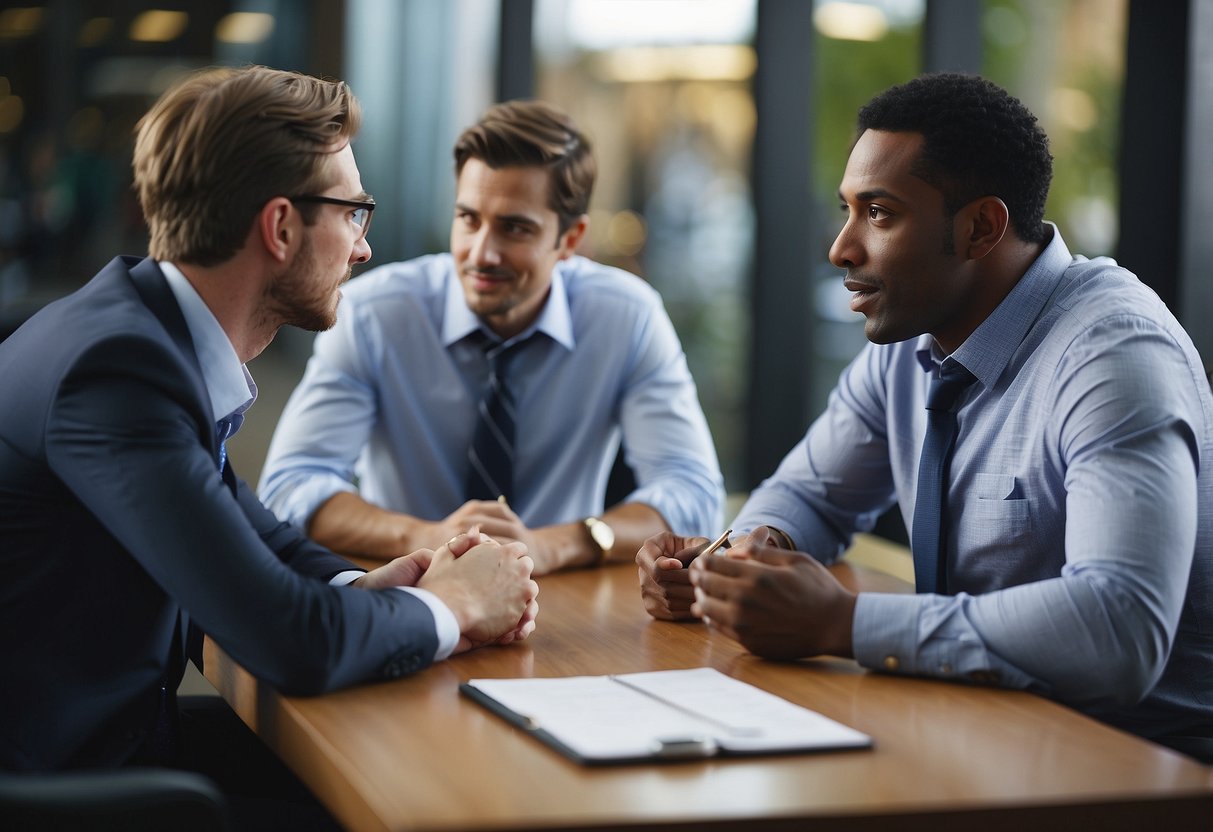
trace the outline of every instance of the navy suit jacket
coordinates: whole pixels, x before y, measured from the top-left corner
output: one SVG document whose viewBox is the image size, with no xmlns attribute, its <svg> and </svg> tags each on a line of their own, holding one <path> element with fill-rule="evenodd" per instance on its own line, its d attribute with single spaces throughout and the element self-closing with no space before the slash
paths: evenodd
<svg viewBox="0 0 1213 832">
<path fill-rule="evenodd" d="M 183 316 L 158 266 L 152 261 L 117 257 L 79 291 L 46 307 L 0 345 L 0 685 L 0 768 L 41 769 L 119 764 L 131 758 L 153 728 L 162 684 L 173 690 L 183 674 L 185 625 L 191 620 L 255 675 L 289 694 L 312 694 L 367 680 L 396 677 L 429 664 L 438 645 L 433 617 L 422 601 L 407 593 L 330 587 L 326 580 L 351 565 L 272 516 L 230 468 L 219 470 L 212 408 Z"/>
</svg>

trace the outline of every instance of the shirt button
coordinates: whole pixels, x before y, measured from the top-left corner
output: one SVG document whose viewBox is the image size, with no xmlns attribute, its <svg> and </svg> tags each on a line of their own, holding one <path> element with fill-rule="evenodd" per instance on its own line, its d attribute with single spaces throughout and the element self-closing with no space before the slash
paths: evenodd
<svg viewBox="0 0 1213 832">
<path fill-rule="evenodd" d="M 952 665 L 945 663 L 940 668 L 940 672 L 944 674 L 952 674 Z"/>
<path fill-rule="evenodd" d="M 900 663 L 897 657 L 889 655 L 885 657 L 883 661 L 883 665 L 886 670 L 895 671 L 899 669 Z"/>
</svg>

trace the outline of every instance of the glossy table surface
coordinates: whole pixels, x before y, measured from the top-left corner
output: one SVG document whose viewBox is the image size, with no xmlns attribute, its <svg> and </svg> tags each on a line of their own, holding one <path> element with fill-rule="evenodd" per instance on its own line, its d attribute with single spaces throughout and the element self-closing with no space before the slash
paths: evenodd
<svg viewBox="0 0 1213 832">
<path fill-rule="evenodd" d="M 760 660 L 700 624 L 652 621 L 640 605 L 635 566 L 623 565 L 541 578 L 539 627 L 525 643 L 459 655 L 406 679 L 367 685 L 315 698 L 285 698 L 253 679 L 209 641 L 205 675 L 349 829 L 455 830 L 676 829 L 1005 829 L 1142 829 L 1157 823 L 1168 829 L 1213 830 L 1213 769 L 1030 694 L 870 673 L 848 660 L 828 658 L 785 663 Z M 708 665 L 872 735 L 872 750 L 587 768 L 577 765 L 459 694 L 457 685 L 471 678 L 621 673 Z M 845 583 L 870 591 L 910 591 L 904 581 L 846 561 L 832 568 Z"/>
</svg>

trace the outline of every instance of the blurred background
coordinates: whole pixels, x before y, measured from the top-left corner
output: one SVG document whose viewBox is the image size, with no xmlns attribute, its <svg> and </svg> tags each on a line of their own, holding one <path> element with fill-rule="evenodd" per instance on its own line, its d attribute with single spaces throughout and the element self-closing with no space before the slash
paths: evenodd
<svg viewBox="0 0 1213 832">
<path fill-rule="evenodd" d="M 1213 308 L 1209 222 L 1213 207 L 1206 137 L 1213 126 L 1213 4 L 1207 0 L 552 0 L 87 0 L 54 0 L 0 9 L 0 326 L 0 337 L 40 305 L 79 286 L 115 254 L 144 254 L 146 232 L 130 187 L 131 128 L 157 95 L 183 72 L 206 65 L 258 63 L 346 79 L 365 104 L 365 124 L 355 146 L 364 184 L 380 203 L 371 235 L 373 265 L 446 249 L 453 191 L 450 148 L 456 134 L 496 99 L 542 96 L 568 109 L 595 143 L 600 170 L 586 255 L 639 273 L 662 293 L 687 351 L 731 492 L 746 492 L 769 473 L 820 409 L 838 373 L 863 343 L 862 324 L 826 255 L 841 220 L 836 195 L 859 106 L 880 90 L 931 69 L 979 72 L 1008 88 L 1037 113 L 1052 140 L 1056 172 L 1048 212 L 1076 253 L 1115 256 L 1155 288 L 1190 328 L 1207 359 L 1213 348 L 1199 315 Z M 244 478 L 256 482 L 273 425 L 310 352 L 310 335 L 287 330 L 250 366 L 263 395 L 231 451 Z"/>
</svg>

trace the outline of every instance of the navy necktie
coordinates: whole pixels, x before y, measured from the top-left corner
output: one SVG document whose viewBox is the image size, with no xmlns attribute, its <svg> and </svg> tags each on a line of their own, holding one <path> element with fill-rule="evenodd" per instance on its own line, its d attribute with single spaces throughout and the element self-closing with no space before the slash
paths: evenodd
<svg viewBox="0 0 1213 832">
<path fill-rule="evenodd" d="M 956 404 L 960 395 L 975 379 L 965 368 L 953 362 L 931 378 L 927 399 L 928 422 L 920 461 L 918 483 L 912 527 L 912 545 L 916 590 L 920 593 L 947 593 L 947 524 L 946 497 L 949 479 L 949 465 L 958 430 Z"/>
<path fill-rule="evenodd" d="M 486 391 L 478 406 L 477 420 L 472 442 L 468 451 L 469 466 L 466 487 L 467 499 L 493 500 L 503 495 L 508 503 L 513 503 L 513 462 L 515 431 L 515 399 L 507 380 L 507 370 L 509 362 L 526 339 L 506 346 L 500 343 L 489 344 L 485 350 L 490 369 Z"/>
<path fill-rule="evenodd" d="M 228 438 L 232 435 L 234 426 L 232 417 L 225 417 L 217 422 L 216 426 L 218 445 L 218 468 L 221 476 L 227 457 L 225 444 Z"/>
</svg>

